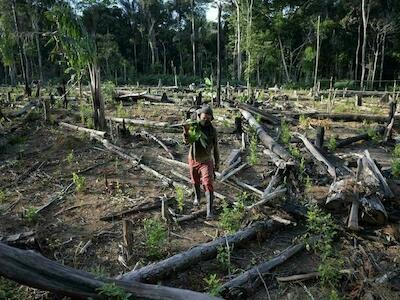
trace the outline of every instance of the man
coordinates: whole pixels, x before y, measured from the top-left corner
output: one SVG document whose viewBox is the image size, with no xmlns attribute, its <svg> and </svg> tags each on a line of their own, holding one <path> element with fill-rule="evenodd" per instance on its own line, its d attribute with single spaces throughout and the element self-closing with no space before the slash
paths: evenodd
<svg viewBox="0 0 400 300">
<path fill-rule="evenodd" d="M 199 140 L 191 143 L 188 158 L 191 180 L 193 186 L 195 195 L 194 204 L 195 206 L 199 205 L 201 197 L 200 185 L 203 185 L 207 201 L 207 219 L 213 219 L 214 184 L 214 172 L 218 171 L 220 158 L 219 153 L 217 134 L 215 127 L 211 123 L 214 118 L 212 109 L 207 104 L 197 110 L 195 118 L 199 121 L 199 128 L 204 135 L 205 143 Z M 189 125 L 184 125 L 184 140 L 186 144 L 189 144 Z"/>
</svg>

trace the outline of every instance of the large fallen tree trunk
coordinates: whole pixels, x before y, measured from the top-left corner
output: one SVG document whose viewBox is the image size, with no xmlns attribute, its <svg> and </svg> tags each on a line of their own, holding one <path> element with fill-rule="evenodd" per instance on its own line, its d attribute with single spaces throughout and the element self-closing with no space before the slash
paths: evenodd
<svg viewBox="0 0 400 300">
<path fill-rule="evenodd" d="M 166 122 L 160 122 L 147 120 L 131 119 L 126 118 L 108 117 L 106 115 L 105 119 L 111 121 L 119 123 L 131 124 L 136 125 L 148 126 L 153 127 L 167 127 L 169 124 Z"/>
<path fill-rule="evenodd" d="M 261 117 L 262 120 L 264 120 L 273 125 L 280 125 L 280 118 L 272 114 L 265 111 L 259 109 L 250 105 L 242 103 L 238 103 L 237 106 L 238 107 L 247 111 L 255 114 Z"/>
<path fill-rule="evenodd" d="M 25 285 L 44 290 L 50 291 L 58 295 L 67 296 L 73 299 L 110 299 L 109 296 L 100 294 L 101 288 L 106 284 L 114 284 L 127 293 L 131 293 L 134 299 L 166 299 L 175 300 L 179 299 L 183 300 L 192 299 L 202 300 L 221 299 L 192 291 L 146 284 L 137 282 L 125 282 L 113 279 L 101 279 L 92 274 L 65 266 L 44 257 L 32 251 L 28 251 L 15 248 L 0 243 L 0 275 Z"/>
<path fill-rule="evenodd" d="M 336 179 L 336 172 L 335 168 L 319 151 L 306 137 L 301 134 L 297 133 L 295 133 L 295 136 L 301 139 L 305 146 L 315 158 L 319 161 L 323 163 L 327 166 L 328 173 L 335 179 Z"/>
<path fill-rule="evenodd" d="M 198 245 L 185 252 L 180 253 L 164 260 L 142 268 L 138 270 L 129 272 L 119 277 L 119 279 L 126 281 L 137 281 L 151 283 L 167 277 L 178 272 L 192 267 L 196 263 L 217 257 L 218 247 L 226 245 L 228 243 L 231 247 L 234 243 L 235 247 L 236 247 L 263 234 L 273 232 L 284 225 L 271 219 L 267 221 L 261 221 L 256 223 L 252 226 L 241 230 L 235 234 L 225 237 L 221 237 L 208 243 Z"/>
<path fill-rule="evenodd" d="M 262 283 L 260 276 L 265 276 L 272 269 L 288 260 L 291 257 L 304 249 L 305 249 L 305 243 L 301 243 L 290 247 L 281 252 L 281 253 L 270 260 L 266 262 L 254 267 L 235 278 L 229 281 L 223 285 L 221 289 L 223 297 L 229 299 L 248 299 L 250 295 L 256 291 L 258 286 Z"/>
<path fill-rule="evenodd" d="M 23 114 L 27 113 L 32 109 L 33 109 L 40 104 L 38 101 L 35 101 L 31 100 L 31 101 L 18 111 L 17 112 L 13 112 L 7 115 L 7 117 L 12 118 L 18 117 L 23 115 Z"/>
<path fill-rule="evenodd" d="M 272 137 L 268 135 L 262 127 L 248 111 L 241 109 L 239 109 L 243 116 L 256 131 L 260 139 L 267 148 L 276 154 L 284 160 L 287 161 L 291 160 L 291 156 L 290 155 L 281 145 L 274 141 Z"/>
<path fill-rule="evenodd" d="M 106 134 L 106 132 L 104 131 L 100 131 L 83 127 L 66 123 L 64 122 L 59 122 L 59 125 L 66 128 L 77 131 L 85 132 L 91 134 L 97 135 L 102 137 L 103 139 Z"/>
</svg>

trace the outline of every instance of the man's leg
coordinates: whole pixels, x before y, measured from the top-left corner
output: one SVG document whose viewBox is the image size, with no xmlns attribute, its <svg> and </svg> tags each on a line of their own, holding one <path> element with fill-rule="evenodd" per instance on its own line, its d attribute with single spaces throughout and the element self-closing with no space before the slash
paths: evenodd
<svg viewBox="0 0 400 300">
<path fill-rule="evenodd" d="M 212 219 L 214 215 L 213 213 L 214 191 L 213 183 L 214 181 L 214 173 L 213 162 L 207 162 L 202 164 L 200 170 L 202 183 L 205 189 L 205 193 L 207 201 L 207 219 Z"/>
<path fill-rule="evenodd" d="M 193 203 L 195 206 L 199 205 L 199 203 L 201 199 L 201 191 L 200 187 L 201 179 L 200 174 L 198 168 L 199 168 L 199 164 L 192 160 L 189 160 L 189 169 L 192 185 L 193 183 L 193 187 L 194 195 L 195 195 Z"/>
</svg>

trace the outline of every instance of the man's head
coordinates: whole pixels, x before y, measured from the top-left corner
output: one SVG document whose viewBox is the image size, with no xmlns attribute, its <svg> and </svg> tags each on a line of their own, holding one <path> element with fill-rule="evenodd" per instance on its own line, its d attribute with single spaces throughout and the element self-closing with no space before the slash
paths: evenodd
<svg viewBox="0 0 400 300">
<path fill-rule="evenodd" d="M 213 112 L 210 106 L 209 105 L 205 105 L 198 109 L 197 112 L 198 119 L 202 125 L 210 124 L 211 122 L 214 118 L 213 116 Z"/>
</svg>

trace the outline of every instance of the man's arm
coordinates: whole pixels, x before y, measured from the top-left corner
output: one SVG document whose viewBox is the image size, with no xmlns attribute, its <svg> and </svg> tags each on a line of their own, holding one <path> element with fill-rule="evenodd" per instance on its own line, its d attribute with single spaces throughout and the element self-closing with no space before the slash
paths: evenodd
<svg viewBox="0 0 400 300">
<path fill-rule="evenodd" d="M 183 140 L 185 144 L 189 144 L 189 125 L 183 125 Z"/>
<path fill-rule="evenodd" d="M 215 167 L 215 171 L 218 171 L 219 169 L 220 159 L 220 155 L 218 141 L 218 135 L 216 129 L 215 132 L 215 136 L 213 148 L 214 156 Z"/>
</svg>

